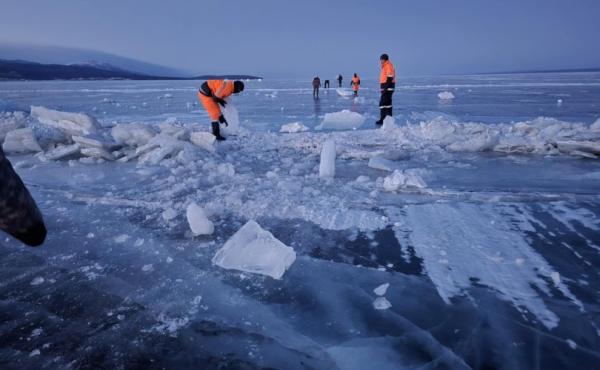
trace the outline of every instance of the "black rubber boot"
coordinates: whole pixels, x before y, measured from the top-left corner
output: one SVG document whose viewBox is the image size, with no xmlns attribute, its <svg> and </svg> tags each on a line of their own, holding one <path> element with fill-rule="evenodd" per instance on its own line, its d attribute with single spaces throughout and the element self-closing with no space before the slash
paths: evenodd
<svg viewBox="0 0 600 370">
<path fill-rule="evenodd" d="M 220 130 L 219 123 L 217 122 L 213 122 L 211 123 L 212 127 L 212 133 L 216 138 L 216 140 L 221 141 L 226 140 L 226 138 L 220 135 Z"/>
</svg>

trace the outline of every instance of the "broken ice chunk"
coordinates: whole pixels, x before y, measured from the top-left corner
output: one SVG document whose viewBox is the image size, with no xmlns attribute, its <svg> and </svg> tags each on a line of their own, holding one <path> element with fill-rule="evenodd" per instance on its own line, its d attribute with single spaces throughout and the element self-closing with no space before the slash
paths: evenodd
<svg viewBox="0 0 600 370">
<path fill-rule="evenodd" d="M 384 297 L 377 297 L 373 303 L 374 308 L 378 310 L 384 310 L 388 309 L 392 306 L 390 302 Z"/>
<path fill-rule="evenodd" d="M 335 173 L 335 165 L 336 151 L 335 142 L 332 140 L 327 140 L 323 145 L 321 153 L 320 165 L 319 170 L 319 176 L 323 178 L 330 177 L 328 178 L 334 177 Z"/>
<path fill-rule="evenodd" d="M 225 269 L 231 269 L 270 276 L 279 280 L 295 260 L 296 254 L 292 248 L 287 246 L 277 239 L 269 232 L 263 229 L 254 221 L 250 220 L 228 240 L 212 259 L 213 263 Z"/>
<path fill-rule="evenodd" d="M 204 210 L 199 206 L 195 203 L 191 203 L 187 208 L 186 213 L 187 220 L 192 231 L 196 235 L 211 235 L 214 231 L 214 226 L 212 222 L 208 219 Z"/>
<path fill-rule="evenodd" d="M 379 286 L 373 290 L 375 294 L 376 294 L 379 296 L 384 296 L 386 293 L 390 285 L 389 283 L 386 283 Z"/>
</svg>

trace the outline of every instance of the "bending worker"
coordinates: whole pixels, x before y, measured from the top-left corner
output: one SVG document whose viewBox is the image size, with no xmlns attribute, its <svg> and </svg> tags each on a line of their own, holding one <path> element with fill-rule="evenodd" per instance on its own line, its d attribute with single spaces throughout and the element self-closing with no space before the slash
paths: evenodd
<svg viewBox="0 0 600 370">
<path fill-rule="evenodd" d="M 358 96 L 358 92 L 360 84 L 360 80 L 359 76 L 355 73 L 354 74 L 351 81 L 351 85 L 353 89 L 354 95 L 356 97 Z"/>
<path fill-rule="evenodd" d="M 341 74 L 339 74 L 337 78 L 340 89 L 342 86 L 342 82 L 343 78 Z"/>
<path fill-rule="evenodd" d="M 200 101 L 206 110 L 212 122 L 212 132 L 217 140 L 226 140 L 223 136 L 220 135 L 220 128 L 219 124 L 223 124 L 228 127 L 228 124 L 223 115 L 219 106 L 224 107 L 227 103 L 224 99 L 230 95 L 239 93 L 244 90 L 244 84 L 242 81 L 220 80 L 208 80 L 202 84 L 199 90 L 198 95 Z"/>
<path fill-rule="evenodd" d="M 393 64 L 390 62 L 387 54 L 382 54 L 380 58 L 381 65 L 380 80 L 381 97 L 379 105 L 380 109 L 380 119 L 375 124 L 382 124 L 386 116 L 392 116 L 393 111 L 392 102 L 392 97 L 395 87 L 395 70 Z"/>
</svg>

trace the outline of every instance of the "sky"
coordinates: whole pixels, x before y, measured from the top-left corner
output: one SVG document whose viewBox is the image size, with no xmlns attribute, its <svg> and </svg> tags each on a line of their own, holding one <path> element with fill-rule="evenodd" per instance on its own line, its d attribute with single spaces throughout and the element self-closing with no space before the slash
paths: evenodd
<svg viewBox="0 0 600 370">
<path fill-rule="evenodd" d="M 272 77 L 332 76 L 357 72 L 365 77 L 378 75 L 380 53 L 387 52 L 396 66 L 397 72 L 408 76 L 489 72 L 519 70 L 600 67 L 600 0 L 368 0 L 363 1 L 345 0 L 210 0 L 102 0 L 2 0 L 0 15 L 0 42 L 6 42 L 91 49 L 176 68 L 195 74 L 224 73 L 241 73 Z"/>
</svg>

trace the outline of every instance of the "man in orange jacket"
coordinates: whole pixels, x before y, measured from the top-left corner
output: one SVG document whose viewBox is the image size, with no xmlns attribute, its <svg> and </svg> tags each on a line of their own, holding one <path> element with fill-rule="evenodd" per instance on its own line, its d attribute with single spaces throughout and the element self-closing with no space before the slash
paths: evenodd
<svg viewBox="0 0 600 370">
<path fill-rule="evenodd" d="M 219 106 L 224 107 L 227 103 L 224 99 L 230 95 L 239 93 L 244 90 L 244 84 L 242 81 L 220 80 L 208 80 L 202 84 L 198 92 L 198 98 L 206 110 L 212 122 L 212 132 L 217 140 L 226 140 L 223 136 L 220 135 L 220 129 L 219 124 L 221 123 L 228 127 L 228 124 L 223 115 Z"/>
<path fill-rule="evenodd" d="M 354 74 L 351 81 L 351 85 L 353 89 L 354 93 L 354 96 L 357 97 L 360 84 L 360 80 L 359 76 L 355 73 Z"/>
<path fill-rule="evenodd" d="M 395 77 L 395 70 L 393 64 L 390 62 L 387 54 L 382 54 L 380 58 L 381 65 L 380 80 L 381 97 L 379 105 L 380 109 L 380 119 L 375 123 L 381 125 L 387 115 L 392 116 L 393 111 L 392 102 L 392 97 L 395 87 L 396 78 Z"/>
</svg>

